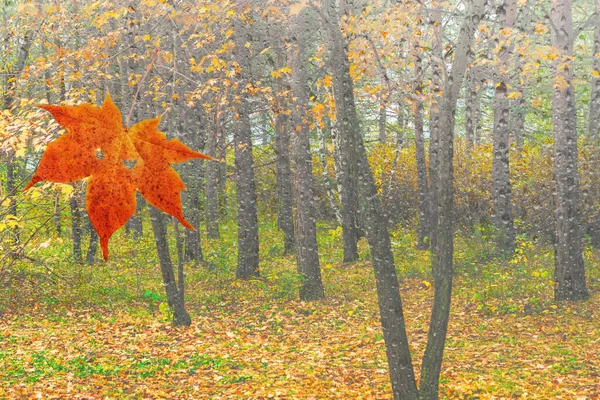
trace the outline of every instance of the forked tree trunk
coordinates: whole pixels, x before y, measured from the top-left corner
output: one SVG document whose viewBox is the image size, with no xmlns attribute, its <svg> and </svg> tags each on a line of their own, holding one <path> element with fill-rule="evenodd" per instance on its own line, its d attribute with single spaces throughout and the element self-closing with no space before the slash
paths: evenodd
<svg viewBox="0 0 600 400">
<path fill-rule="evenodd" d="M 357 188 L 364 216 L 366 235 L 371 251 L 376 281 L 380 314 L 394 399 L 417 399 L 418 395 L 408 342 L 399 287 L 390 240 L 380 198 L 368 160 L 362 137 L 358 129 L 358 121 L 353 92 L 353 83 L 349 73 L 349 65 L 347 54 L 343 51 L 341 33 L 337 13 L 334 2 L 330 0 L 323 0 L 325 18 L 324 25 L 329 28 L 330 54 L 330 62 L 335 68 L 332 76 L 338 116 L 338 122 L 346 120 L 339 132 L 341 142 L 346 144 L 349 152 L 346 156 L 356 160 L 356 171 L 359 184 Z"/>
<path fill-rule="evenodd" d="M 454 132 L 456 103 L 462 84 L 467 66 L 468 55 L 475 30 L 484 13 L 485 0 L 475 0 L 468 5 L 468 10 L 457 41 L 452 68 L 445 82 L 441 102 L 439 126 L 439 167 L 437 171 L 438 191 L 437 199 L 438 203 L 433 206 L 439 210 L 437 221 L 433 228 L 437 233 L 437 244 L 433 263 L 434 285 L 434 299 L 429 328 L 427 344 L 422 364 L 420 390 L 422 399 L 438 399 L 439 382 L 449 318 L 452 292 L 454 221 L 453 164 Z"/>
<path fill-rule="evenodd" d="M 556 59 L 553 64 L 555 77 L 552 96 L 553 106 L 554 140 L 554 170 L 556 185 L 556 212 L 555 281 L 555 299 L 560 300 L 577 300 L 589 298 L 582 254 L 579 199 L 578 154 L 575 97 L 573 82 L 574 74 L 573 51 L 572 0 L 553 0 L 551 9 L 552 29 L 552 45 L 561 52 L 561 56 Z"/>
<path fill-rule="evenodd" d="M 187 326 L 191 325 L 191 319 L 185 307 L 183 286 L 184 286 L 182 269 L 178 270 L 179 280 L 179 284 L 176 280 L 170 255 L 167 237 L 167 226 L 166 217 L 161 211 L 150 205 L 148 205 L 159 261 L 165 289 L 169 306 L 173 313 L 173 325 L 178 326 Z"/>
</svg>

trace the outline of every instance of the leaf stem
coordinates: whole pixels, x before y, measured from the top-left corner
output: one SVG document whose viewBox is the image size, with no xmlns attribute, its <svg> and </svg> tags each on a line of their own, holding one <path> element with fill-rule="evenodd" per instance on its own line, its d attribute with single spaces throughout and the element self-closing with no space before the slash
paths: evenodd
<svg viewBox="0 0 600 400">
<path fill-rule="evenodd" d="M 148 66 L 144 75 L 140 81 L 132 102 L 132 104 L 126 119 L 126 130 L 130 129 L 129 128 L 130 120 L 135 104 L 138 95 L 141 87 L 148 74 L 152 68 L 155 60 L 156 60 L 159 51 L 158 47 L 155 51 L 149 66 Z"/>
</svg>

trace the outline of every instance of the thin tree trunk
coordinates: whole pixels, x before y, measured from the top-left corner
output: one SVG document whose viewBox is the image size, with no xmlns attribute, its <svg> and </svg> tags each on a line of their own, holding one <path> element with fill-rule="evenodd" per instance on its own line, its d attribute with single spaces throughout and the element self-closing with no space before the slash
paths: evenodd
<svg viewBox="0 0 600 400">
<path fill-rule="evenodd" d="M 71 197 L 69 202 L 70 206 L 71 216 L 73 248 L 73 252 L 74 262 L 77 264 L 83 264 L 82 248 L 81 244 L 82 240 L 82 222 L 80 206 L 79 206 L 76 193 L 74 193 Z"/>
<path fill-rule="evenodd" d="M 594 33 L 594 41 L 592 63 L 592 75 L 591 96 L 588 123 L 588 136 L 597 142 L 600 140 L 600 57 L 597 55 L 600 54 L 600 0 L 595 0 L 594 2 L 595 8 L 593 17 Z"/>
<path fill-rule="evenodd" d="M 453 160 L 455 113 L 457 99 L 464 77 L 467 66 L 468 55 L 476 26 L 484 14 L 484 8 L 485 0 L 475 0 L 468 6 L 468 13 L 462 26 L 454 53 L 454 60 L 450 74 L 445 82 L 440 111 L 439 150 L 438 187 L 437 204 L 433 207 L 438 209 L 437 218 L 437 224 L 432 228 L 437 232 L 437 245 L 434 257 L 433 271 L 434 275 L 434 300 L 429 328 L 427 344 L 422 364 L 420 390 L 422 399 L 432 400 L 438 398 L 439 381 L 447 332 L 451 304 L 453 269 L 454 208 L 453 199 Z"/>
<path fill-rule="evenodd" d="M 329 176 L 327 160 L 330 154 L 328 153 L 325 132 L 323 129 L 318 128 L 319 150 L 319 155 L 321 166 L 323 179 L 325 183 L 326 193 L 338 224 L 342 226 L 342 220 L 341 211 L 336 196 L 337 191 L 333 179 Z"/>
<path fill-rule="evenodd" d="M 403 102 L 399 102 L 398 105 L 397 121 L 398 127 L 396 138 L 396 143 L 397 147 L 401 149 L 404 145 L 406 132 L 405 132 L 407 124 L 407 119 L 405 115 L 404 106 Z"/>
<path fill-rule="evenodd" d="M 12 77 L 9 79 L 7 73 L 7 81 L 5 89 L 5 94 L 3 100 L 3 109 L 8 110 L 12 110 L 16 93 L 18 81 L 24 68 L 32 42 L 32 38 L 33 32 L 27 31 L 24 36 L 23 41 L 18 51 L 17 60 L 12 69 L 11 73 Z M 6 182 L 9 202 L 8 213 L 16 218 L 17 216 L 17 203 L 14 197 L 16 189 L 16 168 L 14 152 L 10 151 L 6 160 Z M 12 243 L 16 248 L 20 243 L 20 236 L 18 227 L 15 227 L 12 232 Z"/>
<path fill-rule="evenodd" d="M 479 109 L 479 85 L 480 81 L 479 76 L 479 68 L 471 66 L 468 71 L 468 78 L 467 95 L 465 111 L 466 131 L 467 153 L 469 154 L 472 152 L 477 134 L 477 128 L 478 124 L 477 119 L 477 112 Z"/>
<path fill-rule="evenodd" d="M 554 170 L 556 185 L 556 236 L 555 299 L 560 300 L 577 300 L 589 298 L 582 254 L 579 201 L 578 155 L 575 98 L 573 82 L 573 58 L 572 0 L 553 0 L 551 9 L 552 29 L 552 45 L 562 53 L 554 62 L 555 83 L 552 92 L 554 133 Z"/>
<path fill-rule="evenodd" d="M 429 215 L 430 219 L 429 226 L 430 230 L 429 234 L 431 251 L 435 253 L 437 248 L 437 240 L 438 232 L 436 228 L 438 216 L 439 170 L 439 160 L 440 144 L 439 140 L 440 120 L 440 110 L 442 106 L 441 92 L 442 92 L 443 61 L 442 48 L 442 33 L 441 8 L 437 7 L 432 10 L 430 23 L 433 27 L 432 50 L 432 59 L 431 63 L 432 73 L 431 80 L 432 82 L 433 102 L 430 108 L 429 123 L 430 138 L 429 151 L 429 172 L 430 210 Z"/>
<path fill-rule="evenodd" d="M 286 113 L 283 97 L 285 91 L 289 90 L 289 85 L 282 81 L 284 79 L 277 79 L 276 84 L 277 101 L 275 115 L 275 141 L 276 163 L 276 171 L 278 206 L 277 212 L 278 224 L 279 229 L 283 232 L 284 238 L 284 254 L 292 254 L 295 250 L 295 238 L 293 214 L 292 174 L 290 166 L 290 136 L 291 126 L 290 119 Z M 275 44 L 276 68 L 279 69 L 286 65 L 285 52 L 280 38 L 275 38 Z"/>
<path fill-rule="evenodd" d="M 240 67 L 239 86 L 240 90 L 238 94 L 239 98 L 235 102 L 234 132 L 236 183 L 238 214 L 238 263 L 236 277 L 243 279 L 259 276 L 259 248 L 257 202 L 254 173 L 254 165 L 252 151 L 251 129 L 249 113 L 248 94 L 243 91 L 249 81 L 248 71 L 250 70 L 250 55 L 248 49 L 245 45 L 248 40 L 246 22 L 237 17 L 234 23 L 235 39 L 234 57 Z M 238 14 L 242 14 L 247 10 L 243 9 L 245 2 L 241 0 L 235 0 L 238 7 Z"/>
<path fill-rule="evenodd" d="M 387 138 L 387 131 L 386 127 L 387 121 L 387 102 L 382 99 L 379 106 L 378 131 L 378 139 L 381 144 L 386 144 Z"/>
<path fill-rule="evenodd" d="M 170 256 L 167 235 L 166 217 L 162 212 L 151 205 L 148 205 L 160 266 L 169 307 L 173 312 L 173 320 L 172 322 L 174 326 L 187 326 L 191 325 L 191 319 L 185 307 L 183 290 L 179 290 L 183 287 L 183 273 L 179 274 L 180 283 L 178 284 L 175 277 L 172 262 Z"/>
<path fill-rule="evenodd" d="M 430 207 L 429 202 L 429 190 L 427 176 L 427 168 L 425 154 L 425 148 L 423 130 L 423 104 L 421 98 L 423 91 L 421 77 L 421 58 L 419 57 L 415 61 L 416 88 L 414 110 L 414 130 L 416 159 L 419 199 L 419 220 L 417 228 L 417 243 L 416 247 L 420 249 L 426 249 L 428 245 L 426 239 L 430 230 L 428 225 L 430 221 L 429 216 Z"/>
<path fill-rule="evenodd" d="M 348 104 L 354 98 L 352 80 L 342 79 L 333 79 L 333 89 L 336 106 L 336 128 L 339 134 L 335 135 L 334 142 L 340 160 L 337 174 L 340 190 L 340 198 L 342 209 L 342 234 L 344 250 L 343 262 L 352 262 L 358 260 L 359 256 L 357 243 L 359 238 L 358 219 L 358 202 L 356 190 L 357 182 L 357 168 L 355 156 L 351 150 L 356 146 L 353 142 L 359 134 L 358 118 L 349 114 L 349 108 L 355 106 Z M 347 45 L 341 37 L 338 18 L 338 12 L 332 0 L 324 0 L 324 16 L 327 21 L 323 21 L 323 28 L 329 33 L 328 43 L 330 55 L 330 62 L 329 66 L 333 77 L 337 77 L 344 73 L 343 71 L 349 68 L 347 56 Z M 338 64 L 343 61 L 346 64 Z"/>
<path fill-rule="evenodd" d="M 206 183 L 205 187 L 206 193 L 206 222 L 207 236 L 212 239 L 218 239 L 220 235 L 219 232 L 218 192 L 218 172 L 219 164 L 215 162 L 207 163 L 206 170 Z M 217 141 L 219 125 L 219 111 L 217 108 L 214 112 L 212 127 L 214 131 L 207 134 L 207 154 L 216 158 Z"/>
<path fill-rule="evenodd" d="M 227 129 L 224 123 L 219 130 L 218 128 L 217 145 L 217 157 L 220 161 L 217 170 L 217 194 L 219 213 L 221 218 L 224 218 L 228 216 L 228 200 L 226 191 L 227 179 L 227 149 L 228 145 L 227 140 Z"/>
<path fill-rule="evenodd" d="M 295 46 L 289 52 L 292 69 L 292 87 L 295 98 L 293 124 L 296 128 L 291 130 L 292 134 L 292 156 L 294 168 L 294 197 L 296 212 L 296 229 L 295 233 L 296 245 L 296 255 L 298 271 L 303 280 L 300 290 L 300 299 L 306 301 L 322 299 L 324 295 L 319 259 L 316 234 L 316 218 L 313 188 L 312 161 L 309 138 L 310 132 L 308 122 L 309 118 L 307 76 L 306 65 L 308 61 L 306 50 L 306 38 L 305 33 L 310 27 L 303 11 L 295 19 L 291 32 L 292 42 Z"/>
<path fill-rule="evenodd" d="M 98 242 L 99 238 L 97 234 L 88 217 L 86 217 L 90 234 L 88 250 L 86 254 L 86 258 L 85 260 L 86 264 L 91 265 L 95 263 L 98 246 Z"/>
<path fill-rule="evenodd" d="M 501 32 L 510 32 L 515 21 L 517 8 L 516 0 L 504 0 L 498 12 L 502 17 L 502 28 L 498 38 L 502 43 L 498 56 L 499 60 L 497 77 L 498 81 L 495 85 L 494 103 L 493 107 L 494 115 L 493 142 L 492 177 L 492 188 L 494 207 L 494 224 L 498 232 L 497 244 L 497 251 L 511 257 L 515 249 L 515 231 L 512 212 L 509 155 L 510 144 L 509 139 L 509 100 L 507 96 L 509 81 L 509 58 L 511 50 L 508 46 L 508 33 L 504 34 Z"/>
</svg>

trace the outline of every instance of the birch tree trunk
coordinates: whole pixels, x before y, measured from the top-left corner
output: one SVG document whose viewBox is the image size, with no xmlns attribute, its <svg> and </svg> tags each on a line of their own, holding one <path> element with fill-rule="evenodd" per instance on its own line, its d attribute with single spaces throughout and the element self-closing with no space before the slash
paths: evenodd
<svg viewBox="0 0 600 400">
<path fill-rule="evenodd" d="M 220 237 L 219 228 L 218 195 L 218 171 L 219 165 L 216 161 L 206 164 L 206 182 L 205 186 L 206 194 L 206 222 L 207 236 L 212 239 L 217 239 Z M 207 150 L 207 154 L 217 159 L 217 140 L 219 132 L 220 123 L 219 118 L 219 110 L 215 109 L 211 124 L 212 130 L 208 133 L 206 142 Z"/>
<path fill-rule="evenodd" d="M 515 231 L 512 212 L 509 155 L 509 110 L 508 87 L 510 79 L 509 74 L 509 66 L 510 48 L 508 44 L 510 33 L 516 17 L 516 0 L 504 0 L 497 13 L 502 16 L 502 27 L 498 37 L 500 49 L 498 56 L 499 60 L 495 89 L 493 109 L 494 115 L 493 141 L 492 178 L 492 188 L 494 207 L 494 224 L 498 232 L 497 245 L 497 251 L 510 257 L 515 251 Z"/>
<path fill-rule="evenodd" d="M 571 0 L 553 0 L 551 9 L 552 29 L 552 45 L 561 52 L 561 56 L 556 59 L 553 64 L 555 76 L 552 95 L 554 132 L 554 170 L 556 185 L 556 208 L 555 285 L 555 299 L 560 300 L 574 300 L 585 299 L 589 297 L 582 254 L 580 219 L 577 134 L 575 100 L 573 81 L 574 70 L 573 55 L 572 5 Z"/>
<path fill-rule="evenodd" d="M 338 133 L 335 141 L 336 151 L 339 155 L 339 168 L 337 176 L 339 182 L 342 217 L 342 232 L 344 251 L 343 262 L 352 262 L 359 259 L 357 242 L 359 238 L 358 217 L 357 180 L 357 168 L 355 156 L 352 151 L 355 145 L 353 142 L 359 134 L 359 123 L 355 113 L 351 114 L 350 109 L 355 109 L 353 90 L 353 83 L 351 79 L 341 78 L 345 70 L 349 70 L 348 51 L 348 44 L 343 40 L 340 29 L 338 12 L 334 0 L 323 0 L 323 14 L 324 18 L 323 25 L 328 34 L 329 66 L 333 78 L 333 89 L 336 106 L 336 128 Z"/>
<path fill-rule="evenodd" d="M 592 78 L 591 96 L 588 123 L 588 136 L 597 142 L 600 138 L 600 55 L 600 0 L 594 0 L 595 8 L 593 17 L 594 37 L 592 64 L 593 73 Z"/>
<path fill-rule="evenodd" d="M 437 7 L 431 11 L 431 15 L 430 22 L 433 26 L 432 53 L 431 67 L 432 71 L 431 81 L 433 94 L 432 98 L 433 102 L 430 108 L 429 121 L 430 140 L 429 147 L 429 179 L 430 207 L 429 218 L 430 216 L 429 229 L 430 247 L 432 252 L 436 253 L 438 232 L 436 229 L 438 214 L 439 158 L 440 144 L 439 140 L 441 102 L 443 67 L 441 20 L 441 8 Z"/>
<path fill-rule="evenodd" d="M 418 185 L 419 199 L 419 220 L 417 228 L 417 243 L 416 247 L 420 249 L 426 249 L 428 245 L 426 239 L 430 231 L 429 226 L 430 219 L 429 216 L 430 207 L 429 202 L 429 190 L 427 176 L 427 169 L 425 153 L 425 147 L 423 131 L 423 104 L 421 98 L 423 91 L 421 76 L 421 60 L 419 56 L 415 61 L 415 76 L 416 82 L 415 89 L 415 100 L 413 108 L 414 118 L 414 134 Z"/>
</svg>

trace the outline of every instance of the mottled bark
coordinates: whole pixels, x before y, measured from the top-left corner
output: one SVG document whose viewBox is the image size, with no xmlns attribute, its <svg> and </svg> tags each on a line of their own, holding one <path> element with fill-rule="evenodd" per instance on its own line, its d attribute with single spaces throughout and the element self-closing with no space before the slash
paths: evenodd
<svg viewBox="0 0 600 400">
<path fill-rule="evenodd" d="M 82 248 L 81 244 L 82 242 L 82 220 L 81 209 L 77 198 L 77 194 L 74 192 L 69 201 L 71 214 L 71 233 L 73 244 L 73 258 L 75 263 L 79 264 L 83 263 Z"/>
<path fill-rule="evenodd" d="M 588 133 L 589 137 L 596 141 L 600 140 L 600 0 L 595 0 L 594 2 L 595 8 L 593 17 L 594 35 L 594 40 L 592 62 L 592 76 L 591 93 L 589 113 L 588 124 Z"/>
<path fill-rule="evenodd" d="M 217 194 L 219 214 L 222 219 L 228 216 L 228 200 L 226 191 L 227 179 L 227 149 L 228 145 L 227 138 L 227 129 L 225 124 L 222 124 L 217 133 L 217 158 L 219 161 L 217 171 Z"/>
<path fill-rule="evenodd" d="M 88 250 L 87 251 L 85 260 L 86 264 L 91 265 L 95 263 L 98 247 L 99 237 L 91 223 L 88 216 L 86 216 L 87 223 L 90 234 Z"/>
<path fill-rule="evenodd" d="M 509 101 L 508 97 L 509 73 L 509 60 L 511 49 L 508 43 L 510 33 L 516 17 L 516 0 L 504 0 L 498 11 L 502 21 L 502 28 L 497 39 L 497 45 L 500 46 L 493 107 L 494 116 L 493 137 L 492 182 L 492 189 L 494 208 L 494 224 L 498 234 L 496 246 L 497 250 L 504 255 L 511 256 L 515 249 L 515 231 L 512 212 L 509 155 L 510 144 L 509 139 Z"/>
<path fill-rule="evenodd" d="M 294 180 L 294 200 L 296 211 L 296 229 L 295 233 L 296 245 L 296 256 L 298 271 L 302 279 L 300 291 L 300 299 L 305 301 L 322 299 L 324 295 L 319 259 L 316 234 L 316 216 L 313 189 L 312 161 L 310 145 L 309 109 L 308 82 L 306 67 L 308 60 L 306 45 L 306 32 L 309 28 L 306 17 L 306 12 L 301 12 L 294 20 L 290 33 L 290 41 L 292 45 L 289 52 L 290 63 L 292 67 L 292 79 L 291 84 L 295 99 L 291 133 L 292 156 Z"/>
<path fill-rule="evenodd" d="M 167 297 L 168 304 L 173 313 L 173 325 L 178 326 L 187 326 L 191 325 L 191 319 L 185 307 L 183 288 L 183 274 L 179 270 L 179 284 L 176 280 L 170 255 L 167 237 L 167 227 L 166 216 L 159 210 L 148 204 L 152 226 L 155 241 L 164 285 Z"/>
<path fill-rule="evenodd" d="M 235 154 L 235 168 L 238 214 L 238 263 L 236 277 L 243 279 L 259 276 L 259 250 L 257 202 L 254 173 L 254 164 L 252 152 L 251 129 L 249 113 L 248 94 L 243 92 L 249 80 L 250 60 L 249 49 L 244 45 L 249 41 L 246 23 L 237 17 L 234 24 L 235 38 L 234 59 L 240 66 L 241 70 L 238 76 L 238 83 L 239 91 L 234 102 L 236 115 L 233 122 Z M 237 1 L 239 15 L 244 12 L 243 5 L 246 3 L 242 0 Z"/>
<path fill-rule="evenodd" d="M 438 232 L 436 228 L 438 216 L 439 170 L 439 160 L 440 144 L 439 139 L 441 102 L 443 67 L 441 20 L 441 8 L 437 7 L 431 11 L 430 23 L 433 27 L 431 71 L 432 103 L 429 112 L 429 131 L 430 135 L 429 152 L 429 189 L 430 207 L 429 218 L 430 216 L 429 228 L 430 248 L 435 254 L 437 247 L 437 240 Z"/>
<path fill-rule="evenodd" d="M 422 364 L 420 390 L 422 399 L 438 399 L 439 381 L 448 326 L 452 294 L 454 221 L 453 160 L 455 113 L 457 100 L 467 67 L 468 54 L 476 27 L 484 13 L 485 0 L 474 0 L 468 7 L 468 11 L 461 29 L 454 52 L 454 59 L 451 70 L 445 82 L 440 106 L 439 123 L 439 168 L 437 169 L 438 193 L 434 207 L 438 209 L 437 222 L 432 229 L 437 232 L 437 243 L 433 263 L 434 285 L 434 300 L 429 327 L 427 344 Z"/>
<path fill-rule="evenodd" d="M 554 170 L 556 185 L 556 210 L 555 285 L 555 299 L 560 300 L 577 300 L 589 297 L 586 282 L 582 251 L 580 219 L 577 134 L 575 100 L 575 94 L 573 82 L 574 75 L 572 13 L 572 0 L 553 0 L 551 8 L 552 30 L 552 45 L 562 53 L 553 63 L 555 78 L 552 95 L 554 132 Z"/>
<path fill-rule="evenodd" d="M 359 123 L 356 113 L 349 110 L 355 109 L 352 78 L 344 76 L 346 70 L 349 70 L 348 51 L 348 43 L 344 41 L 340 32 L 338 12 L 332 0 L 324 0 L 322 25 L 328 36 L 327 44 L 329 52 L 329 66 L 332 77 L 337 78 L 333 80 L 333 90 L 336 107 L 336 129 L 338 133 L 334 138 L 334 142 L 339 158 L 339 168 L 336 175 L 339 182 L 342 219 L 342 234 L 344 251 L 343 262 L 352 262 L 359 259 L 357 242 L 359 238 L 358 219 L 358 202 L 356 190 L 357 182 L 357 173 L 356 156 L 352 151 L 356 137 L 360 136 Z"/>
<path fill-rule="evenodd" d="M 340 207 L 337 198 L 337 192 L 334 179 L 330 176 L 327 161 L 330 156 L 329 152 L 327 149 L 327 141 L 324 129 L 317 128 L 318 129 L 319 149 L 319 157 L 321 165 L 322 177 L 325 183 L 326 193 L 338 224 L 342 226 L 342 217 Z"/>
<path fill-rule="evenodd" d="M 205 185 L 206 199 L 205 207 L 207 236 L 212 239 L 216 239 L 220 238 L 219 225 L 218 198 L 218 174 L 219 162 L 211 162 L 206 165 L 206 183 Z M 218 109 L 213 114 L 211 127 L 214 128 L 208 134 L 206 140 L 207 154 L 213 157 L 217 158 L 217 144 L 218 132 L 220 125 Z"/>
<path fill-rule="evenodd" d="M 427 174 L 427 170 L 423 129 L 423 105 L 421 97 L 423 92 L 423 87 L 421 79 L 421 59 L 417 56 L 415 63 L 415 95 L 413 108 L 414 120 L 414 133 L 416 160 L 419 200 L 419 220 L 417 228 L 417 242 L 416 247 L 420 249 L 426 249 L 428 245 L 426 239 L 430 230 L 428 225 L 430 221 L 429 216 L 430 207 L 429 202 L 429 191 Z"/>
<path fill-rule="evenodd" d="M 284 254 L 292 254 L 295 250 L 295 238 L 293 214 L 292 175 L 290 164 L 290 133 L 292 125 L 290 119 L 286 113 L 286 104 L 284 104 L 284 92 L 289 90 L 289 85 L 285 83 L 282 79 L 277 79 L 276 84 L 276 90 L 277 98 L 275 114 L 275 141 L 276 163 L 277 198 L 278 202 L 277 215 L 278 227 L 283 232 L 284 240 Z M 276 61 L 275 65 L 277 69 L 284 67 L 286 63 L 285 51 L 281 39 L 276 37 L 274 46 L 275 50 Z"/>
<path fill-rule="evenodd" d="M 479 76 L 480 70 L 477 66 L 471 66 L 468 71 L 466 103 L 465 110 L 465 116 L 466 128 L 465 132 L 467 145 L 467 152 L 470 153 L 473 149 L 478 132 L 477 131 L 480 107 L 479 92 L 479 86 L 481 81 Z"/>
</svg>

